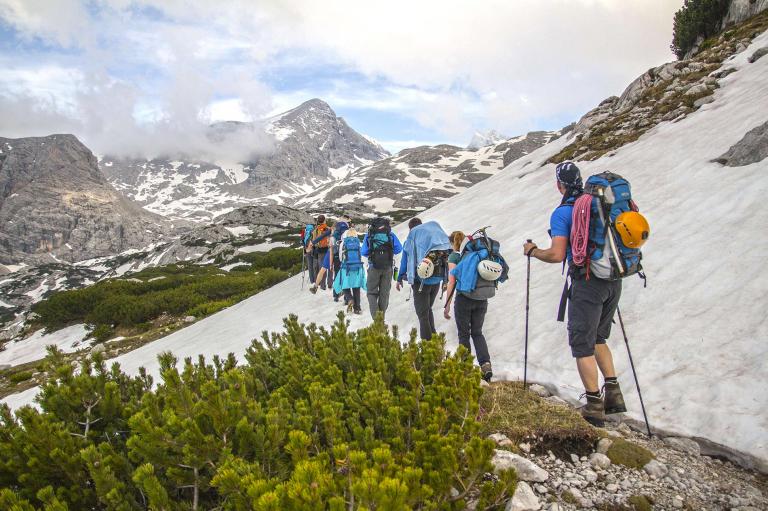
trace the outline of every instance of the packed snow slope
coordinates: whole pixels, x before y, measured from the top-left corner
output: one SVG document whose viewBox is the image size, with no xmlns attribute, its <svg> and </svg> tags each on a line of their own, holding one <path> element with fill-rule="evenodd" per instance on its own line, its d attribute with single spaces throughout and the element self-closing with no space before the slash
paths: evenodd
<svg viewBox="0 0 768 511">
<path fill-rule="evenodd" d="M 768 286 L 764 265 L 768 244 L 768 210 L 763 206 L 768 193 L 768 160 L 733 168 L 711 162 L 768 119 L 765 85 L 768 81 L 768 57 L 749 65 L 746 58 L 758 48 L 768 45 L 768 34 L 763 34 L 745 51 L 726 64 L 739 69 L 722 80 L 713 102 L 678 122 L 664 122 L 611 156 L 580 164 L 584 176 L 609 169 L 622 174 L 632 182 L 634 196 L 653 227 L 644 262 L 649 280 L 645 290 L 637 277 L 625 281 L 621 307 L 651 425 L 693 437 L 703 437 L 756 457 L 761 470 L 768 469 L 768 324 L 765 311 Z M 521 247 L 527 237 L 547 247 L 548 219 L 560 199 L 554 183 L 553 165 L 540 165 L 569 142 L 564 136 L 506 167 L 502 172 L 423 213 L 423 220 L 438 220 L 447 231 L 458 229 L 469 231 L 491 224 L 490 233 L 499 240 L 511 267 L 510 278 L 490 304 L 485 326 L 496 379 L 521 379 L 523 372 L 526 266 Z M 157 375 L 157 354 L 170 349 L 179 357 L 234 353 L 241 357 L 250 342 L 264 331 L 280 331 L 282 318 L 289 314 L 329 327 L 339 309 L 327 292 L 314 295 L 300 289 L 301 277 L 295 277 L 198 323 L 116 359 L 131 374 L 143 365 Z M 559 266 L 533 261 L 531 271 L 529 362 L 529 378 L 554 385 L 564 397 L 576 398 L 582 389 L 568 346 L 565 325 L 554 321 L 563 282 Z M 609 339 L 632 418 L 641 418 L 640 406 L 618 324 Z M 417 324 L 407 289 L 397 294 L 394 288 L 387 320 L 400 328 L 402 340 Z M 435 304 L 435 317 L 452 350 L 457 346 L 455 323 L 442 317 L 442 306 Z M 5 400 L 14 405 L 31 401 L 33 390 Z M 352 329 L 366 325 L 371 319 L 366 315 L 350 318 Z M 399 226 L 396 233 L 405 238 L 405 226 Z"/>
</svg>

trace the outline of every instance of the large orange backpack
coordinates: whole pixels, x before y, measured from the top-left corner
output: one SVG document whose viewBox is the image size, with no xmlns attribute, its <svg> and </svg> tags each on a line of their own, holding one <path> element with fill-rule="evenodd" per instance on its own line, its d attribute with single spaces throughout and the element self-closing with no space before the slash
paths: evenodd
<svg viewBox="0 0 768 511">
<path fill-rule="evenodd" d="M 319 225 L 313 230 L 312 235 L 312 239 L 315 239 L 321 236 L 325 231 L 329 229 L 328 225 L 324 223 Z M 330 235 L 320 240 L 315 246 L 318 248 L 325 249 L 329 248 L 330 244 Z"/>
</svg>

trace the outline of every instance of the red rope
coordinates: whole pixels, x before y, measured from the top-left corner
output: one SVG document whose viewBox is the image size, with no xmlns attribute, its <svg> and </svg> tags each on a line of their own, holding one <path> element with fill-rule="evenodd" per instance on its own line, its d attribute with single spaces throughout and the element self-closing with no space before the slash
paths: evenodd
<svg viewBox="0 0 768 511">
<path fill-rule="evenodd" d="M 582 194 L 575 202 L 573 207 L 572 218 L 573 223 L 571 232 L 570 241 L 573 261 L 576 266 L 583 266 L 588 256 L 588 241 L 590 220 L 592 196 L 588 194 Z"/>
</svg>

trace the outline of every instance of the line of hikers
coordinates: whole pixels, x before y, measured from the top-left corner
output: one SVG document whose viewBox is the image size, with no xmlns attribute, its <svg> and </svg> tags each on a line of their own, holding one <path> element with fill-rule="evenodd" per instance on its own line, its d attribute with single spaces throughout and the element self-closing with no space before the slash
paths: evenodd
<svg viewBox="0 0 768 511">
<path fill-rule="evenodd" d="M 307 225 L 302 231 L 306 267 L 309 271 L 311 292 L 332 287 L 335 302 L 342 296 L 349 312 L 361 314 L 360 293 L 365 288 L 371 317 L 386 313 L 393 280 L 399 292 L 406 281 L 411 286 L 407 302 L 412 296 L 421 339 L 430 339 L 437 331 L 432 308 L 438 296 L 445 297 L 443 316 L 450 320 L 452 304 L 460 344 L 471 352 L 471 339 L 483 378 L 489 382 L 493 375 L 491 361 L 483 326 L 489 299 L 494 297 L 499 284 L 507 280 L 509 267 L 500 252 L 500 243 L 489 237 L 484 227 L 468 235 L 460 231 L 447 234 L 437 222 L 411 218 L 407 239 L 402 243 L 392 231 L 388 220 L 382 217 L 374 218 L 361 241 L 348 216 L 342 216 L 332 230 L 320 214 L 315 225 Z M 562 322 L 567 308 L 569 344 L 588 399 L 581 412 L 589 422 L 601 426 L 607 414 L 626 412 L 626 407 L 616 375 L 611 352 L 606 343 L 621 294 L 621 278 L 636 274 L 643 278 L 640 248 L 648 238 L 649 226 L 632 199 L 629 183 L 618 175 L 607 172 L 590 177 L 584 185 L 578 167 L 570 161 L 556 166 L 556 183 L 563 200 L 550 217 L 551 246 L 543 250 L 530 240 L 523 246 L 523 256 L 550 263 L 567 263 L 568 271 L 557 319 Z M 598 384 L 598 368 L 604 379 L 602 391 Z M 400 268 L 395 268 L 395 257 L 400 254 Z M 364 270 L 363 256 L 368 258 L 368 269 Z"/>
</svg>

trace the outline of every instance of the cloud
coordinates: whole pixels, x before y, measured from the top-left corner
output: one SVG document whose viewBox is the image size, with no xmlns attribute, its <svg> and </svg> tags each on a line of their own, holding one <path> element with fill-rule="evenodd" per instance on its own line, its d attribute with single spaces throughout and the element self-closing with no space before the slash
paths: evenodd
<svg viewBox="0 0 768 511">
<path fill-rule="evenodd" d="M 467 140 L 475 130 L 493 127 L 510 134 L 546 127 L 541 123 L 575 119 L 607 96 L 617 93 L 645 69 L 673 58 L 668 48 L 673 14 L 683 0 L 487 0 L 481 3 L 456 0 L 391 1 L 385 4 L 352 0 L 257 2 L 234 0 L 218 2 L 175 0 L 0 0 L 0 19 L 13 28 L 28 53 L 3 57 L 11 76 L 0 80 L 2 101 L 23 100 L 26 111 L 41 113 L 39 129 L 45 129 L 52 117 L 63 116 L 70 125 L 74 122 L 101 153 L 125 140 L 125 147 L 175 148 L 192 151 L 200 145 L 205 128 L 200 117 L 217 117 L 228 111 L 252 119 L 293 107 L 312 96 L 324 98 L 334 107 L 398 113 L 424 132 L 423 139 L 438 134 L 448 140 Z M 67 79 L 44 74 L 46 68 L 66 68 Z M 419 138 L 417 128 L 402 136 Z M 341 76 L 332 80 L 323 75 L 337 72 Z M 14 124 L 2 120 L 4 131 Z"/>
</svg>

